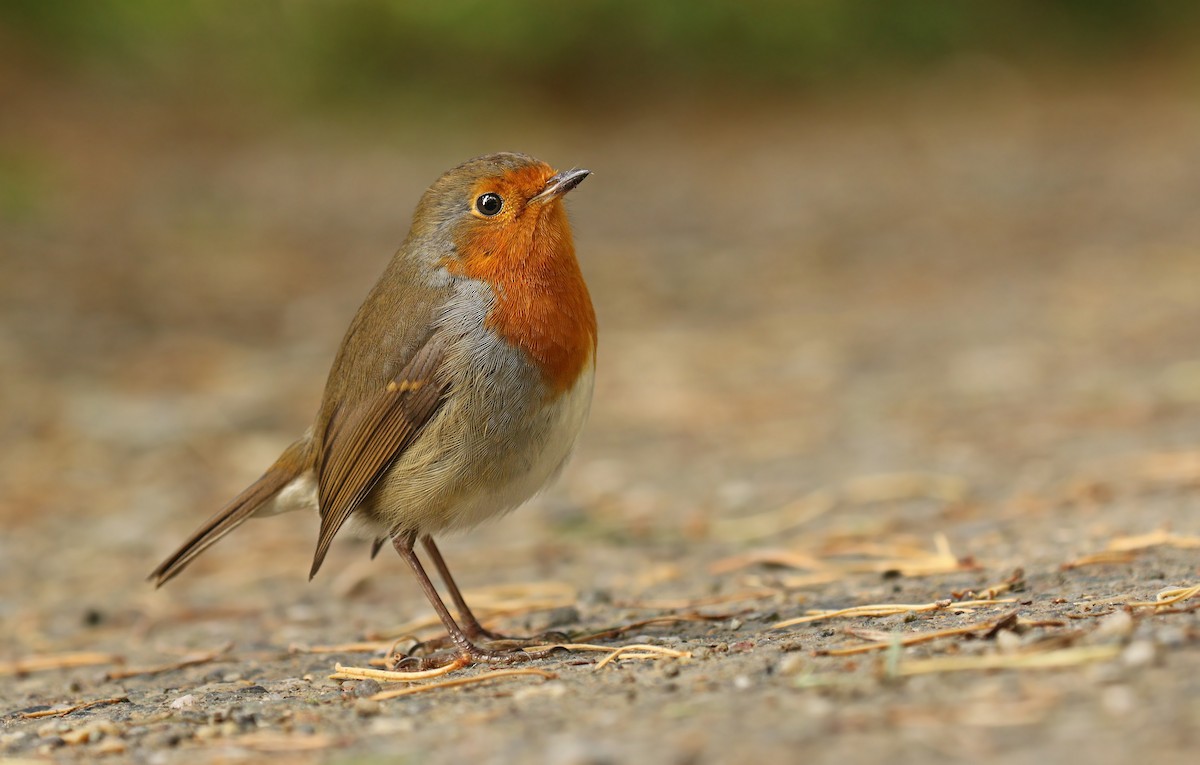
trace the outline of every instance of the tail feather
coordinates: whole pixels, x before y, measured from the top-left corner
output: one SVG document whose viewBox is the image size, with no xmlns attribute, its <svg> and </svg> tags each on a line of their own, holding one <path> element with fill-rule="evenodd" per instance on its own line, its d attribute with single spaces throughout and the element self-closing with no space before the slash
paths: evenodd
<svg viewBox="0 0 1200 765">
<path fill-rule="evenodd" d="M 179 573 L 197 557 L 211 546 L 251 517 L 264 504 L 311 466 L 309 438 L 305 437 L 289 446 L 279 458 L 263 475 L 204 523 L 173 553 L 162 562 L 148 577 L 158 588 Z"/>
</svg>

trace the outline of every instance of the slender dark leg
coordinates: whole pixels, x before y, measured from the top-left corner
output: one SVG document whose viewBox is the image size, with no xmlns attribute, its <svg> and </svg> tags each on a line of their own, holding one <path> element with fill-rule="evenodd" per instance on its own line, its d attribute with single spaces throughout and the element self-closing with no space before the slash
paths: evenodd
<svg viewBox="0 0 1200 765">
<path fill-rule="evenodd" d="M 399 535 L 392 541 L 398 553 L 411 567 L 424 593 L 448 632 L 449 638 L 457 650 L 457 655 L 436 655 L 425 658 L 420 663 L 421 668 L 432 668 L 445 665 L 459 658 L 472 662 L 501 663 L 516 663 L 550 655 L 553 650 L 503 652 L 486 650 L 475 646 L 455 621 L 428 576 L 413 549 L 415 538 L 413 533 Z"/>
<path fill-rule="evenodd" d="M 430 535 L 422 536 L 422 542 L 430 558 L 446 586 L 457 611 L 463 632 L 471 639 L 502 640 L 506 638 L 488 630 L 481 625 L 466 603 L 439 550 Z"/>
</svg>

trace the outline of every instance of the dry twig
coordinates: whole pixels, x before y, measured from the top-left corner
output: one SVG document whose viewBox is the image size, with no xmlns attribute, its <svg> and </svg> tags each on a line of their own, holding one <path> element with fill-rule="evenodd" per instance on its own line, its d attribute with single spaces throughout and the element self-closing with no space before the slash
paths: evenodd
<svg viewBox="0 0 1200 765">
<path fill-rule="evenodd" d="M 531 668 L 492 670 L 483 674 L 394 690 L 382 691 L 369 697 L 370 700 L 379 701 L 452 687 L 491 681 L 504 678 L 527 676 L 536 676 L 547 680 L 556 679 L 556 674 L 543 670 Z"/>
<path fill-rule="evenodd" d="M 643 659 L 670 658 L 690 658 L 692 653 L 648 644 L 631 644 L 613 650 L 599 662 L 595 665 L 594 669 L 599 670 L 610 663 L 622 658 Z"/>
<path fill-rule="evenodd" d="M 11 675 L 22 675 L 34 672 L 55 669 L 64 669 L 115 663 L 123 661 L 122 657 L 112 654 L 92 652 L 53 654 L 33 656 L 9 662 L 0 663 L 0 676 Z"/>
<path fill-rule="evenodd" d="M 1129 607 L 1148 607 L 1161 608 L 1175 604 L 1191 598 L 1200 594 L 1200 585 L 1196 585 L 1191 587 L 1173 588 L 1164 589 L 1156 595 L 1156 600 L 1152 602 L 1133 602 L 1128 604 Z"/>
<path fill-rule="evenodd" d="M 106 673 L 106 680 L 116 680 L 145 675 L 155 675 L 212 662 L 228 653 L 233 647 L 233 643 L 228 643 L 213 651 L 187 656 L 177 662 L 151 667 L 122 670 Z"/>
<path fill-rule="evenodd" d="M 429 670 L 397 671 L 355 667 L 347 667 L 340 664 L 335 664 L 335 673 L 328 677 L 332 680 L 357 680 L 372 679 L 377 681 L 394 682 L 414 682 L 443 676 L 466 666 L 466 661 L 459 659 L 444 666 Z"/>
<path fill-rule="evenodd" d="M 926 604 L 875 604 L 828 611 L 814 610 L 803 616 L 776 623 L 769 629 L 780 629 L 800 624 L 841 617 L 874 617 L 889 616 L 913 612 L 926 612 L 946 610 L 969 610 L 979 607 L 1011 603 L 1016 602 L 1015 598 L 956 601 L 948 599 Z"/>
<path fill-rule="evenodd" d="M 1063 571 L 1087 565 L 1119 564 L 1132 562 L 1141 552 L 1154 547 L 1172 547 L 1180 549 L 1200 549 L 1200 537 L 1177 535 L 1165 529 L 1158 529 L 1144 534 L 1116 537 L 1109 541 L 1104 550 L 1083 556 L 1060 566 Z"/>
<path fill-rule="evenodd" d="M 1137 552 L 1132 550 L 1107 550 L 1086 555 L 1060 565 L 1060 570 L 1066 571 L 1085 566 L 1099 565 L 1123 564 L 1132 562 L 1137 556 Z"/>
<path fill-rule="evenodd" d="M 1018 624 L 1018 614 L 1014 611 L 998 618 L 959 627 L 917 633 L 903 636 L 897 633 L 849 629 L 845 632 L 874 642 L 866 644 L 839 648 L 818 650 L 815 655 L 842 656 L 851 655 L 895 647 L 906 647 L 949 637 L 972 635 L 980 632 L 993 633 L 1002 629 L 1010 629 Z"/>
<path fill-rule="evenodd" d="M 973 590 L 952 593 L 956 599 L 993 599 L 1006 592 L 1023 589 L 1025 585 L 1024 572 L 1023 568 L 1017 568 L 1010 576 L 1001 582 L 977 591 Z"/>
<path fill-rule="evenodd" d="M 1158 529 L 1145 534 L 1120 537 L 1115 538 L 1108 543 L 1107 549 L 1117 551 L 1136 551 L 1158 546 L 1164 546 L 1185 549 L 1193 549 L 1200 548 L 1200 537 L 1177 535 L 1165 529 Z"/>
<path fill-rule="evenodd" d="M 74 712 L 94 707 L 119 703 L 124 703 L 129 701 L 128 696 L 121 696 L 78 703 L 68 707 L 62 708 L 41 710 L 33 712 L 23 713 L 19 716 L 24 719 L 34 719 L 57 716 L 61 717 Z"/>
</svg>

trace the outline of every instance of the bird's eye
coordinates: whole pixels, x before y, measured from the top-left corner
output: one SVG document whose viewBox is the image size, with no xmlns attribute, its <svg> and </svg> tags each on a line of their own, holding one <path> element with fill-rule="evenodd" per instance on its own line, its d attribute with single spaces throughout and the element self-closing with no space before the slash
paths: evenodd
<svg viewBox="0 0 1200 765">
<path fill-rule="evenodd" d="M 489 217 L 494 216 L 500 212 L 503 206 L 503 200 L 498 194 L 492 193 L 486 193 L 479 196 L 475 203 L 476 210 L 483 215 Z"/>
</svg>

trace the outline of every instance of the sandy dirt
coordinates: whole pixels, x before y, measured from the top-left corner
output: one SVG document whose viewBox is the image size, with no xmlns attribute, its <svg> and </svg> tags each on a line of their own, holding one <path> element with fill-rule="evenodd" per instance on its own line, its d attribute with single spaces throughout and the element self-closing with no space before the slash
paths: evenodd
<svg viewBox="0 0 1200 765">
<path fill-rule="evenodd" d="M 11 171 L 1 196 L 0 445 L 0 757 L 31 760 L 252 761 L 276 752 L 302 762 L 661 763 L 777 762 L 1193 762 L 1200 743 L 1200 598 L 1154 607 L 1157 596 L 1200 584 L 1200 117 L 1197 98 L 1163 73 L 1038 79 L 1000 68 L 962 67 L 930 80 L 863 93 L 743 103 L 724 111 L 671 103 L 640 111 L 444 127 L 214 119 L 202 105 L 7 82 L 0 155 Z M 599 664 L 605 653 L 569 653 L 529 665 L 545 672 L 373 701 L 399 684 L 329 679 L 337 664 L 368 668 L 403 634 L 436 637 L 428 606 L 396 555 L 368 561 L 368 543 L 343 534 L 315 582 L 304 580 L 318 524 L 302 514 L 253 521 L 160 592 L 144 576 L 200 521 L 257 475 L 308 422 L 345 323 L 404 233 L 417 196 L 446 166 L 501 147 L 596 171 L 570 202 L 578 247 L 600 316 L 601 344 L 594 410 L 573 462 L 555 487 L 506 519 L 442 543 L 449 562 L 490 626 L 513 634 L 557 630 L 613 648 L 644 642 L 669 652 Z M 811 611 L 902 603 L 890 616 L 835 615 L 774 629 Z M 972 629 L 905 646 L 901 640 L 958 626 Z"/>
</svg>

